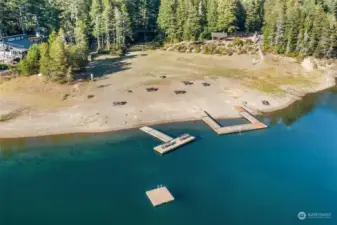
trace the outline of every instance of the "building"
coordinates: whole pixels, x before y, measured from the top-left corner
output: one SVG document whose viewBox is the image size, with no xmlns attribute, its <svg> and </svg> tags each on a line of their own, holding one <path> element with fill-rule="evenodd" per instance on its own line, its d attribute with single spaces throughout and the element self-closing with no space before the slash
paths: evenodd
<svg viewBox="0 0 337 225">
<path fill-rule="evenodd" d="M 0 41 L 0 61 L 8 62 L 12 62 L 13 60 L 22 58 L 26 55 L 29 48 L 34 42 L 29 39 L 28 35 L 24 34 L 20 34 L 20 35 L 9 36 L 1 38 Z"/>
</svg>

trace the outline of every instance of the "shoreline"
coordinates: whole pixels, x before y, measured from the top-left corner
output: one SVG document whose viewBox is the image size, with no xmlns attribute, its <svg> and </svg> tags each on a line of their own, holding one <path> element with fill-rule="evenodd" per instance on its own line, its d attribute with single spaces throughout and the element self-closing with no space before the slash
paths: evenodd
<svg viewBox="0 0 337 225">
<path fill-rule="evenodd" d="M 202 112 L 207 110 L 215 119 L 236 119 L 241 117 L 233 107 L 237 105 L 244 105 L 252 115 L 268 115 L 288 107 L 297 101 L 301 101 L 305 95 L 321 92 L 335 86 L 337 72 L 330 68 L 326 68 L 315 84 L 298 86 L 287 85 L 292 91 L 285 91 L 277 95 L 260 91 L 243 86 L 240 81 L 229 77 L 221 77 L 213 79 L 203 73 L 192 76 L 184 74 L 191 74 L 190 68 L 197 68 L 194 63 L 181 72 L 174 68 L 171 76 L 167 71 L 167 64 L 166 59 L 156 72 L 155 76 L 151 74 L 154 69 L 150 66 L 144 69 L 144 63 L 153 60 L 166 52 L 150 52 L 149 59 L 145 57 L 140 58 L 138 55 L 129 61 L 135 68 L 119 72 L 90 84 L 86 87 L 73 99 L 66 101 L 67 107 L 51 109 L 34 109 L 14 119 L 0 123 L 0 140 L 42 137 L 77 134 L 97 134 L 134 129 L 144 126 L 195 121 L 199 121 Z M 24 106 L 24 91 L 19 94 L 17 102 L 11 101 L 12 94 L 19 93 L 11 92 L 6 96 L 0 99 L 0 115 L 7 113 Z M 168 58 L 174 65 L 178 63 L 179 68 L 187 64 L 191 60 L 198 62 L 195 55 L 179 53 L 180 58 L 174 53 L 169 53 Z M 234 61 L 246 61 L 244 67 L 251 68 L 249 56 L 237 56 L 237 58 L 229 57 L 211 58 L 211 62 L 215 63 L 232 65 Z M 39 96 L 35 101 L 52 102 L 63 97 L 51 98 L 47 96 Z M 147 93 L 144 89 L 150 85 L 154 85 L 160 89 L 156 94 Z M 124 100 L 128 102 L 127 106 L 113 107 L 111 102 Z M 174 90 L 187 90 L 186 95 L 178 96 L 173 93 Z M 182 84 L 182 79 L 191 80 L 195 83 L 187 87 Z M 170 77 L 165 80 L 158 80 L 158 76 L 164 74 Z M 36 80 L 27 80 L 27 84 L 36 83 L 42 78 L 33 78 Z M 199 64 L 208 59 L 208 56 L 201 56 Z M 269 106 L 262 105 L 261 100 L 266 100 L 270 102 Z M 138 75 L 143 70 L 150 74 L 150 76 Z M 203 87 L 202 82 L 210 83 L 211 87 Z M 85 97 L 94 93 L 94 98 L 89 100 Z M 125 94 L 126 90 L 133 90 L 132 94 Z M 110 58 L 103 58 L 103 62 L 109 62 Z M 58 94 L 62 93 L 63 89 L 57 89 Z M 32 96 L 28 96 L 26 101 L 30 101 Z M 122 85 L 112 86 L 114 82 Z M 284 60 L 285 65 L 291 63 Z M 149 83 L 158 81 L 163 83 Z M 160 72 L 160 68 L 165 72 Z M 63 88 L 68 86 L 56 87 Z"/>
<path fill-rule="evenodd" d="M 27 135 L 19 136 L 21 135 L 15 136 L 0 136 L 0 141 L 3 140 L 24 139 L 35 138 L 51 137 L 55 136 L 78 135 L 91 135 L 102 134 L 121 131 L 121 132 L 136 129 L 138 129 L 143 126 L 147 126 L 162 125 L 174 123 L 194 122 L 201 121 L 201 119 L 195 118 L 181 118 L 183 119 L 167 120 L 163 120 L 150 123 L 138 124 L 129 126 L 125 126 L 121 128 L 114 128 L 103 130 L 78 131 L 58 133 L 57 132 L 53 133 L 52 132 L 40 135 Z M 318 89 L 312 91 L 305 94 L 300 98 L 295 98 L 297 97 L 290 98 L 286 104 L 277 106 L 267 111 L 258 111 L 254 109 L 247 107 L 247 109 L 251 114 L 256 115 L 267 115 L 272 114 L 278 111 L 286 109 L 297 101 L 301 101 L 306 96 L 312 94 L 318 94 L 319 92 L 323 92 L 327 90 L 336 86 L 336 81 L 334 84 L 330 84 Z M 215 119 L 220 120 L 226 120 L 243 118 L 239 116 L 237 117 L 215 117 Z"/>
</svg>

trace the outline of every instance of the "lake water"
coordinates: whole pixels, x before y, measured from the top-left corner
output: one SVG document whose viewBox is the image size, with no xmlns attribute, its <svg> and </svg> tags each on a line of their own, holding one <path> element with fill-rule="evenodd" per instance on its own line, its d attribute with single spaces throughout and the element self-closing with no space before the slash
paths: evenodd
<svg viewBox="0 0 337 225">
<path fill-rule="evenodd" d="M 153 147 L 159 144 L 157 140 L 138 130 L 92 135 L 72 135 L 0 141 L 0 225 L 138 225 L 142 224 L 151 225 L 285 225 L 337 225 L 337 95 L 336 88 L 319 94 L 311 95 L 287 109 L 266 117 L 264 121 L 270 125 L 269 129 L 219 137 L 201 122 L 193 122 L 154 126 L 172 136 L 187 132 L 198 137 L 197 141 L 164 156 L 160 156 L 153 151 Z M 160 184 L 167 186 L 175 198 L 174 202 L 154 208 L 144 193 Z M 307 217 L 313 213 L 327 213 L 328 218 L 310 218 L 300 221 L 297 216 L 300 211 L 307 212 Z"/>
</svg>

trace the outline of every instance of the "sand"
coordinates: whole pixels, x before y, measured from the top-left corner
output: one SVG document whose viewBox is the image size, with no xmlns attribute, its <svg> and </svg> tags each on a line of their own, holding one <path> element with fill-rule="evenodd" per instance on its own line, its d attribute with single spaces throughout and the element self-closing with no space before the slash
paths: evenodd
<svg viewBox="0 0 337 225">
<path fill-rule="evenodd" d="M 144 52 L 135 51 L 122 58 L 107 56 L 101 56 L 88 66 L 87 75 L 91 73 L 95 75 L 95 82 L 86 81 L 81 83 L 69 85 L 60 85 L 46 81 L 43 77 L 34 76 L 26 78 L 20 78 L 5 82 L 0 85 L 0 117 L 19 109 L 24 109 L 19 116 L 0 122 L 0 138 L 28 137 L 70 133 L 102 132 L 132 128 L 161 123 L 195 120 L 199 120 L 204 110 L 210 113 L 216 118 L 232 118 L 241 117 L 233 106 L 245 104 L 253 113 L 274 111 L 285 107 L 297 100 L 307 93 L 316 92 L 335 85 L 335 74 L 331 68 L 324 71 L 305 72 L 301 65 L 290 59 L 272 56 L 267 56 L 265 61 L 256 65 L 252 63 L 254 56 L 211 56 L 195 54 L 185 54 L 156 50 Z M 126 101 L 127 105 L 119 106 L 113 106 L 114 101 Z M 150 93 L 145 90 L 150 87 L 157 87 L 159 91 Z M 175 90 L 183 90 L 187 93 L 183 95 L 175 95 Z M 193 85 L 185 86 L 182 81 L 192 81 Z M 270 101 L 270 106 L 262 105 L 262 100 Z M 203 82 L 210 83 L 209 87 L 204 87 Z M 165 79 L 158 78 L 166 75 Z M 132 89 L 132 93 L 127 92 Z"/>
</svg>

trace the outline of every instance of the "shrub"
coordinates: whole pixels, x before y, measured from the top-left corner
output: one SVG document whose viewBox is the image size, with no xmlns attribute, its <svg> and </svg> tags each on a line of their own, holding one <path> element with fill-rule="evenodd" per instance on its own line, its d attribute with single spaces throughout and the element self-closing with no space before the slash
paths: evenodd
<svg viewBox="0 0 337 225">
<path fill-rule="evenodd" d="M 214 54 L 216 50 L 217 46 L 218 45 L 212 44 L 206 44 L 204 47 L 204 53 L 207 54 Z"/>
<path fill-rule="evenodd" d="M 251 39 L 247 39 L 245 42 L 246 45 L 250 45 L 254 43 L 253 42 Z"/>
<path fill-rule="evenodd" d="M 113 43 L 110 47 L 111 51 L 110 49 L 110 54 L 113 55 L 124 56 L 122 55 L 126 54 L 127 50 L 126 46 L 121 46 L 114 44 Z"/>
<path fill-rule="evenodd" d="M 279 54 L 283 53 L 281 51 L 281 47 L 279 46 L 275 46 L 274 49 L 274 53 Z"/>
<path fill-rule="evenodd" d="M 243 46 L 244 42 L 239 38 L 237 37 L 235 38 L 234 38 L 232 42 L 234 46 Z"/>
<path fill-rule="evenodd" d="M 6 70 L 10 68 L 6 65 L 2 64 L 0 64 L 0 72 L 2 70 Z"/>
<path fill-rule="evenodd" d="M 183 53 L 185 53 L 187 49 L 187 47 L 183 44 L 179 45 L 177 48 L 178 52 Z"/>
<path fill-rule="evenodd" d="M 200 53 L 201 50 L 199 45 L 194 45 L 193 48 L 195 53 Z"/>
</svg>

